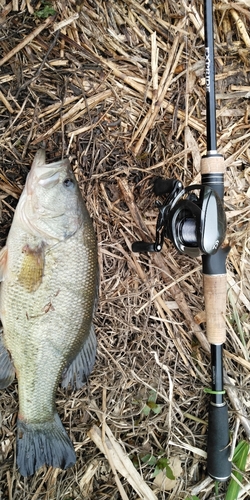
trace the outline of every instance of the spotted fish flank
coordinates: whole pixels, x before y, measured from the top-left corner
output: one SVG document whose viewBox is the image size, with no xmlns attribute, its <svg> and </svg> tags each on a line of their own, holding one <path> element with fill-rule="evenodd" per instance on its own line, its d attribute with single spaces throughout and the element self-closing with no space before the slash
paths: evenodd
<svg viewBox="0 0 250 500">
<path fill-rule="evenodd" d="M 38 289 L 42 281 L 43 272 L 44 266 L 44 249 L 42 244 L 32 249 L 29 245 L 25 245 L 22 250 L 25 255 L 20 272 L 18 276 L 18 280 L 20 284 L 30 292 L 34 291 Z"/>
</svg>

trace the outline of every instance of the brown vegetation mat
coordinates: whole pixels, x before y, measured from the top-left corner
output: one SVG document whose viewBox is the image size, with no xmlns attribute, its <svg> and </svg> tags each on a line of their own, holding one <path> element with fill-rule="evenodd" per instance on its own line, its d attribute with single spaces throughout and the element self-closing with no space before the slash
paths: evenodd
<svg viewBox="0 0 250 500">
<path fill-rule="evenodd" d="M 168 240 L 160 256 L 131 253 L 131 243 L 141 237 L 144 224 L 149 238 L 153 237 L 157 214 L 151 183 L 156 175 L 179 178 L 185 185 L 199 181 L 200 158 L 206 151 L 203 16 L 202 2 L 182 0 L 56 0 L 46 3 L 34 0 L 0 0 L 0 159 L 1 243 L 3 247 L 12 219 L 14 210 L 34 155 L 40 145 L 45 143 L 48 159 L 69 155 L 95 224 L 99 245 L 101 283 L 99 307 L 96 318 L 98 341 L 98 358 L 88 386 L 74 394 L 65 394 L 59 388 L 57 399 L 59 412 L 76 448 L 77 462 L 75 467 L 66 471 L 43 468 L 31 478 L 24 480 L 17 471 L 14 463 L 16 413 L 18 404 L 16 383 L 0 395 L 2 429 L 0 477 L 0 499 L 29 500 L 183 499 L 192 494 L 204 499 L 214 498 L 214 483 L 206 477 L 207 396 L 202 390 L 210 384 L 210 358 L 205 333 L 201 261 L 179 255 Z M 250 125 L 249 118 L 250 74 L 249 1 L 233 2 L 215 0 L 215 34 L 218 149 L 226 158 L 225 200 L 228 222 L 228 239 L 232 248 L 227 260 L 228 274 L 227 338 L 225 349 L 225 364 L 230 424 L 233 433 L 238 423 L 237 440 L 250 438 L 250 424 L 246 417 L 250 404 L 249 354 L 250 340 L 249 318 L 250 302 L 249 228 L 250 196 Z M 159 457 L 168 458 L 178 479 L 168 486 L 161 481 L 155 484 L 153 474 Z M 241 498 L 250 498 L 247 477 Z M 227 485 L 220 485 L 219 498 L 224 498 Z"/>
</svg>

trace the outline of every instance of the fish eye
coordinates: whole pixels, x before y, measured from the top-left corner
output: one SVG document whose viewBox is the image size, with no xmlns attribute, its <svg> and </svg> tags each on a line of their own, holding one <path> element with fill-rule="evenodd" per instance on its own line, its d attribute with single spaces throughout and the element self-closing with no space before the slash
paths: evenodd
<svg viewBox="0 0 250 500">
<path fill-rule="evenodd" d="M 74 181 L 72 179 L 68 178 L 67 178 L 63 181 L 63 185 L 67 188 L 72 187 L 74 185 Z"/>
</svg>

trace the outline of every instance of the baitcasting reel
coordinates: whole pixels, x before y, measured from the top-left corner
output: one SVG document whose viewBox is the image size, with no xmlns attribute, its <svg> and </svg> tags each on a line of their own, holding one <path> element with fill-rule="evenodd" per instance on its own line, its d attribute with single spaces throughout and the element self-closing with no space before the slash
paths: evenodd
<svg viewBox="0 0 250 500">
<path fill-rule="evenodd" d="M 142 241 L 135 242 L 132 246 L 132 252 L 157 252 L 161 251 L 165 237 L 171 240 L 176 248 L 180 253 L 195 257 L 202 255 L 212 255 L 217 251 L 224 239 L 226 231 L 226 219 L 222 201 L 218 194 L 207 185 L 191 185 L 184 189 L 181 182 L 175 179 L 167 179 L 157 178 L 154 184 L 154 191 L 155 195 L 167 195 L 165 203 L 156 202 L 159 209 L 159 213 L 156 226 L 156 235 L 155 242 L 150 243 Z"/>
</svg>

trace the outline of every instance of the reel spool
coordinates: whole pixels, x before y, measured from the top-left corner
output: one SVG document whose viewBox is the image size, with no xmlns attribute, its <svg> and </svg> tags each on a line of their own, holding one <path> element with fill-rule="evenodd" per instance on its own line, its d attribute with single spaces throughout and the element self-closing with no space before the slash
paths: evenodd
<svg viewBox="0 0 250 500">
<path fill-rule="evenodd" d="M 223 242 L 226 231 L 226 219 L 222 201 L 218 194 L 207 185 L 191 185 L 184 189 L 181 182 L 174 179 L 165 179 L 157 178 L 154 184 L 154 191 L 156 195 L 164 195 L 168 194 L 164 204 L 157 202 L 159 213 L 156 226 L 156 238 L 154 243 L 149 243 L 142 241 L 133 243 L 132 248 L 132 252 L 157 252 L 161 251 L 163 243 L 165 237 L 171 240 L 176 248 L 180 253 L 195 257 L 202 255 L 211 255 L 215 253 Z"/>
</svg>

